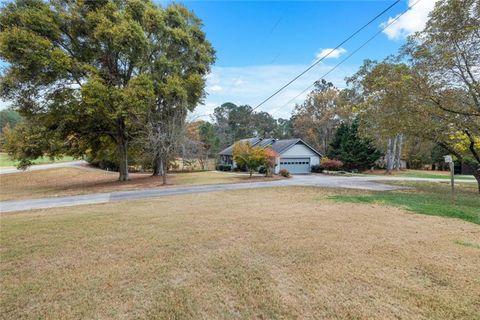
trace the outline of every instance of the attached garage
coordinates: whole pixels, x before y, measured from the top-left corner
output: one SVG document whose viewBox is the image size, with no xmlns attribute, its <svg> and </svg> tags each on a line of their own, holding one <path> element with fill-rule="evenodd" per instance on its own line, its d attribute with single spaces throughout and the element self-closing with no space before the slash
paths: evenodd
<svg viewBox="0 0 480 320">
<path fill-rule="evenodd" d="M 300 139 L 293 139 L 279 140 L 271 138 L 267 139 L 252 138 L 240 140 L 239 142 L 246 143 L 253 147 L 270 148 L 279 155 L 276 159 L 276 162 L 274 171 L 277 175 L 281 169 L 286 169 L 292 174 L 306 174 L 311 172 L 311 167 L 320 163 L 321 154 L 310 146 Z M 235 168 L 237 164 L 233 160 L 233 144 L 219 153 L 221 164 L 225 164 Z"/>
<path fill-rule="evenodd" d="M 274 149 L 280 156 L 277 162 L 276 172 L 278 173 L 281 169 L 286 169 L 292 174 L 306 174 L 311 172 L 311 166 L 319 164 L 321 156 L 321 154 L 300 139 L 294 139 L 290 140 L 279 140 Z"/>
<path fill-rule="evenodd" d="M 290 173 L 294 174 L 309 173 L 311 165 L 310 164 L 310 158 L 280 158 L 280 170 L 285 169 L 289 171 Z"/>
</svg>

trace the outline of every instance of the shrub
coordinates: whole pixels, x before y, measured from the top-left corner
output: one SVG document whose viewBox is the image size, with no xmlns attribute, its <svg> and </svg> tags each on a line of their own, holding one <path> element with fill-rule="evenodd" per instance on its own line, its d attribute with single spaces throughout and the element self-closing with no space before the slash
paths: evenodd
<svg viewBox="0 0 480 320">
<path fill-rule="evenodd" d="M 320 166 L 324 169 L 328 170 L 335 171 L 339 170 L 343 165 L 343 162 L 339 160 L 331 159 L 325 157 L 321 159 Z"/>
<path fill-rule="evenodd" d="M 267 173 L 267 169 L 266 166 L 261 166 L 258 168 L 258 172 L 261 174 L 265 174 Z"/>
<path fill-rule="evenodd" d="M 316 173 L 322 173 L 324 169 L 321 165 L 314 165 L 312 166 L 311 167 L 311 172 Z"/>
<path fill-rule="evenodd" d="M 227 165 L 221 164 L 219 166 L 218 164 L 216 169 L 219 171 L 231 171 L 231 165 Z"/>
<path fill-rule="evenodd" d="M 281 169 L 279 172 L 280 175 L 284 177 L 289 177 L 290 175 L 289 171 L 286 169 Z"/>
</svg>

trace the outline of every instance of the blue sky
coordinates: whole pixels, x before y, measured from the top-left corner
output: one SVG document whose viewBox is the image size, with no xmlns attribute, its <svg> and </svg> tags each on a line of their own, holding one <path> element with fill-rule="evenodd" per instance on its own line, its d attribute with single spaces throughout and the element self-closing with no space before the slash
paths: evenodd
<svg viewBox="0 0 480 320">
<path fill-rule="evenodd" d="M 226 101 L 255 106 L 311 64 L 323 49 L 333 48 L 357 29 L 395 1 L 388 1 L 185 1 L 181 2 L 196 13 L 203 21 L 207 38 L 211 41 L 217 52 L 217 60 L 208 79 L 206 103 L 196 109 L 195 116 L 202 116 L 207 119 L 215 107 Z M 432 8 L 435 0 L 421 0 L 414 8 L 368 45 L 352 57 L 326 79 L 340 87 L 344 87 L 344 78 L 354 73 L 365 59 L 382 59 L 397 52 L 398 48 L 403 44 L 407 35 L 423 28 L 428 13 Z M 320 77 L 334 65 L 378 31 L 382 24 L 395 17 L 416 2 L 403 0 L 342 47 L 342 51 L 337 53 L 335 58 L 326 59 L 277 96 L 261 107 L 260 110 L 270 112 L 275 117 L 289 117 L 296 102 L 302 102 L 305 96 L 301 96 L 288 105 L 283 105 Z M 169 2 L 163 0 L 162 5 Z"/>
<path fill-rule="evenodd" d="M 335 47 L 342 41 L 360 27 L 395 1 L 357 1 L 352 1 L 180 1 L 202 19 L 207 37 L 216 50 L 217 60 L 207 81 L 207 97 L 203 105 L 198 106 L 192 117 L 201 117 L 208 119 L 214 108 L 225 102 L 255 106 L 314 62 L 322 52 Z M 344 87 L 344 78 L 354 73 L 365 59 L 382 59 L 397 52 L 398 48 L 403 44 L 407 35 L 422 29 L 435 0 L 421 0 L 411 11 L 404 15 L 384 33 L 378 36 L 368 45 L 348 60 L 326 78 L 339 87 Z M 274 117 L 289 117 L 295 104 L 302 102 L 306 95 L 300 96 L 288 105 L 284 105 L 320 77 L 332 67 L 380 29 L 382 24 L 397 16 L 417 0 L 402 0 L 396 5 L 331 56 L 318 65 L 258 110 L 270 112 Z M 165 5 L 171 1 L 157 1 L 158 4 Z M 0 103 L 0 109 L 9 103 Z"/>
</svg>

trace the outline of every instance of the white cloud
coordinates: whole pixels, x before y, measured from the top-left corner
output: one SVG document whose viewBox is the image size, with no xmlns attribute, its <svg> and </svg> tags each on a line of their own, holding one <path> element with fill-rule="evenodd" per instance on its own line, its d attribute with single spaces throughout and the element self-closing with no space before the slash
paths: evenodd
<svg viewBox="0 0 480 320">
<path fill-rule="evenodd" d="M 207 88 L 207 91 L 216 92 L 218 92 L 222 90 L 223 89 L 220 85 L 216 84 L 214 85 L 210 86 L 212 87 Z"/>
<path fill-rule="evenodd" d="M 396 21 L 390 26 L 386 28 L 383 32 L 391 39 L 397 40 L 398 39 L 402 39 L 418 31 L 423 30 L 428 19 L 428 14 L 432 11 L 437 0 L 420 0 L 416 5 L 403 15 Z M 380 25 L 383 27 L 390 23 L 400 15 L 394 16 L 396 17 L 391 17 L 385 22 Z M 419 0 L 409 0 L 407 5 L 411 6 Z"/>
<path fill-rule="evenodd" d="M 347 50 L 341 47 L 337 49 L 329 48 L 320 49 L 320 51 L 316 54 L 316 58 L 317 60 L 322 58 L 325 57 L 325 59 L 336 58 L 340 57 L 343 54 L 347 52 Z"/>
<path fill-rule="evenodd" d="M 192 116 L 196 117 L 200 116 L 204 119 L 209 120 L 209 115 L 213 113 L 214 108 L 225 102 L 231 102 L 240 105 L 246 104 L 254 107 L 308 67 L 308 65 L 266 65 L 262 66 L 234 67 L 213 67 L 212 72 L 207 78 L 207 95 L 204 105 L 199 105 L 195 110 Z M 275 118 L 281 117 L 286 118 L 290 117 L 292 110 L 296 103 L 301 103 L 308 92 L 298 97 L 287 105 L 285 104 L 318 79 L 333 66 L 324 64 L 317 66 L 259 108 L 258 111 L 272 112 Z M 341 88 L 345 86 L 344 78 L 354 72 L 355 68 L 346 66 L 339 68 L 326 79 Z M 214 91 L 210 89 L 215 85 L 222 86 L 222 91 Z"/>
</svg>

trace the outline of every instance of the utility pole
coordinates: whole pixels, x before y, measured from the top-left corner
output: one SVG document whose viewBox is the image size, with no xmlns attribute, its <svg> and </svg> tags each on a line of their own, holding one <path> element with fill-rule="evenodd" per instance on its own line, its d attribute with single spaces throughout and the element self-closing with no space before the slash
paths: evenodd
<svg viewBox="0 0 480 320">
<path fill-rule="evenodd" d="M 454 189 L 454 164 L 453 159 L 451 155 L 446 155 L 448 156 L 444 156 L 445 162 L 448 163 L 449 163 L 450 172 L 451 184 L 451 201 L 453 205 L 455 204 Z"/>
</svg>

